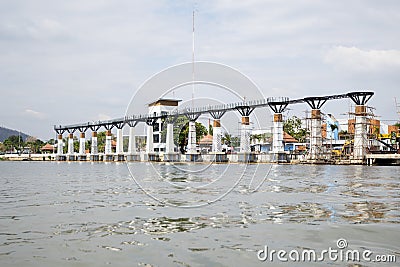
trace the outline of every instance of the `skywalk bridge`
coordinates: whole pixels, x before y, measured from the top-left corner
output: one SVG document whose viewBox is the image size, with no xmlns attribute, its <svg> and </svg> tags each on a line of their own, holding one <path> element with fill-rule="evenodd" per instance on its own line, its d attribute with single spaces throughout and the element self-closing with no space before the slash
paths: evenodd
<svg viewBox="0 0 400 267">
<path fill-rule="evenodd" d="M 256 108 L 268 107 L 274 112 L 273 140 L 272 153 L 277 155 L 284 154 L 283 135 L 283 119 L 282 114 L 288 106 L 292 104 L 307 103 L 311 109 L 311 123 L 309 160 L 318 160 L 322 145 L 321 122 L 321 114 L 320 110 L 327 101 L 350 98 L 356 105 L 355 113 L 356 117 L 354 149 L 354 158 L 362 161 L 365 157 L 367 144 L 366 109 L 366 104 L 375 93 L 363 91 L 324 96 L 308 97 L 290 100 L 286 97 L 271 97 L 264 99 L 245 101 L 220 105 L 207 106 L 192 108 L 176 108 L 169 112 L 147 114 L 131 115 L 116 119 L 75 124 L 54 126 L 54 130 L 58 134 L 57 155 L 58 160 L 86 160 L 85 147 L 85 133 L 89 128 L 92 132 L 92 145 L 90 155 L 90 159 L 95 161 L 99 159 L 97 147 L 97 131 L 102 127 L 107 130 L 105 150 L 106 160 L 125 160 L 128 154 L 130 160 L 140 160 L 136 154 L 134 128 L 138 123 L 145 122 L 148 127 L 146 153 L 150 155 L 154 154 L 152 139 L 152 126 L 157 122 L 167 123 L 171 126 L 179 116 L 186 116 L 189 121 L 188 155 L 196 155 L 195 121 L 203 114 L 210 114 L 213 119 L 213 152 L 217 154 L 222 153 L 221 144 L 222 130 L 220 120 L 226 112 L 238 111 L 242 118 L 242 126 L 240 142 L 240 153 L 251 154 L 250 145 L 250 122 L 249 117 Z M 174 151 L 172 127 L 167 127 L 166 153 L 174 161 L 178 158 Z M 127 154 L 123 150 L 122 135 L 122 128 L 129 124 L 130 130 L 128 150 Z M 80 147 L 77 159 L 73 150 L 73 135 L 76 131 L 80 131 Z M 115 155 L 111 151 L 111 130 L 117 127 L 117 144 Z M 67 155 L 63 154 L 62 134 L 69 132 L 68 151 Z M 196 156 L 189 159 L 196 160 Z M 255 159 L 244 157 L 248 159 Z"/>
</svg>

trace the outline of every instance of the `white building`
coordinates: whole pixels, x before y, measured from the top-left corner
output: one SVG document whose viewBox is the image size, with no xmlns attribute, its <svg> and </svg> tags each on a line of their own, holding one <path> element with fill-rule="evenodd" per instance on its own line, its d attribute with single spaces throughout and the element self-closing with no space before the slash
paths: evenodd
<svg viewBox="0 0 400 267">
<path fill-rule="evenodd" d="M 154 124 L 153 122 L 152 130 L 148 128 L 152 126 L 147 126 L 147 139 L 152 132 L 152 142 L 147 141 L 147 146 L 152 143 L 153 147 L 148 147 L 148 151 L 160 152 L 164 152 L 166 147 L 166 143 L 162 141 L 161 135 L 162 129 L 162 122 L 159 118 Z M 149 111 L 149 115 L 157 116 L 166 114 L 178 108 L 178 103 L 182 100 L 168 99 L 159 99 L 156 101 L 148 104 Z"/>
</svg>

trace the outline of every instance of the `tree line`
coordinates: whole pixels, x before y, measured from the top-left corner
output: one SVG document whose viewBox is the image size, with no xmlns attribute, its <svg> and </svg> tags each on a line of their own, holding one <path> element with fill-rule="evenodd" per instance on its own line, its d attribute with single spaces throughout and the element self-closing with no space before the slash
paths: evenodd
<svg viewBox="0 0 400 267">
<path fill-rule="evenodd" d="M 41 149 L 42 147 L 45 143 L 41 140 L 31 136 L 27 137 L 25 142 L 21 136 L 13 135 L 5 139 L 3 143 L 0 143 L 0 152 L 10 152 L 12 153 L 17 152 L 21 153 L 24 152 L 24 149 L 29 150 L 29 152 L 34 153 L 41 153 Z"/>
</svg>

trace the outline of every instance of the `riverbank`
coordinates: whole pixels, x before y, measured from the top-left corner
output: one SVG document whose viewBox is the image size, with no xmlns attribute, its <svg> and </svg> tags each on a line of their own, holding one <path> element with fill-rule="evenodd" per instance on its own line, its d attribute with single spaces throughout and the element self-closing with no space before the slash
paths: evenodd
<svg viewBox="0 0 400 267">
<path fill-rule="evenodd" d="M 89 154 L 83 155 L 69 155 L 68 157 L 64 155 L 60 157 L 56 154 L 10 154 L 0 155 L 0 161 L 62 161 L 99 162 L 163 162 L 186 163 L 246 163 L 268 163 L 291 164 L 340 165 L 391 165 L 400 166 L 400 154 L 367 154 L 366 160 L 340 159 L 334 159 L 308 160 L 303 157 L 298 157 L 292 158 L 290 154 L 285 155 L 285 157 L 277 157 L 273 154 L 237 153 L 239 154 L 196 154 L 194 158 L 193 155 L 174 154 L 172 159 L 162 154 L 155 154 L 149 155 L 143 152 L 132 155 L 109 155 L 99 154 L 94 157 Z"/>
<path fill-rule="evenodd" d="M 55 161 L 56 158 L 55 158 L 54 154 L 20 154 L 22 155 L 16 154 L 6 154 L 4 155 L 0 155 L 0 160 L 5 161 Z"/>
</svg>

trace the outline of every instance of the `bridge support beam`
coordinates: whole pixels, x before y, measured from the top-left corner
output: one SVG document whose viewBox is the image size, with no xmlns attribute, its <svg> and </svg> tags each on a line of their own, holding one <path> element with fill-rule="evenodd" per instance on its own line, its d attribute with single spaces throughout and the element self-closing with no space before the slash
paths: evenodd
<svg viewBox="0 0 400 267">
<path fill-rule="evenodd" d="M 284 152 L 283 137 L 283 118 L 282 113 L 276 113 L 275 115 L 274 113 L 273 130 L 273 147 L 272 149 L 273 153 L 280 153 Z"/>
<path fill-rule="evenodd" d="M 188 142 L 187 149 L 187 153 L 189 154 L 193 154 L 197 153 L 196 142 L 196 128 L 195 121 L 189 121 Z"/>
<path fill-rule="evenodd" d="M 56 160 L 63 161 L 67 160 L 66 159 L 66 158 L 63 152 L 63 137 L 61 133 L 59 135 L 58 133 L 57 144 L 57 153 Z"/>
<path fill-rule="evenodd" d="M 158 161 L 160 160 L 159 153 L 155 153 L 154 150 L 154 141 L 153 137 L 154 133 L 153 128 L 154 124 L 157 123 L 157 119 L 150 119 L 146 122 L 147 124 L 147 130 L 146 149 L 146 156 L 148 161 Z"/>
<path fill-rule="evenodd" d="M 251 152 L 250 143 L 250 138 L 251 132 L 249 118 L 248 116 L 243 116 L 242 119 L 241 137 L 240 140 L 240 152 L 245 153 L 249 153 Z"/>
<path fill-rule="evenodd" d="M 68 138 L 68 149 L 67 154 L 69 162 L 70 161 L 74 161 L 76 160 L 74 152 L 74 140 L 73 133 L 69 133 Z"/>
<path fill-rule="evenodd" d="M 283 116 L 282 114 L 288 105 L 289 97 L 272 97 L 267 99 L 268 104 L 271 109 L 274 113 L 273 118 L 273 128 L 272 132 L 273 136 L 272 149 L 271 153 L 273 156 L 271 159 L 272 162 L 287 162 L 286 155 L 284 150 L 283 125 Z"/>
<path fill-rule="evenodd" d="M 166 143 L 166 149 L 164 155 L 164 161 L 167 162 L 175 162 L 180 160 L 180 156 L 179 153 L 175 152 L 174 137 L 174 132 L 173 127 L 174 129 L 174 124 L 172 123 L 167 123 Z"/>
<path fill-rule="evenodd" d="M 220 120 L 222 117 L 226 112 L 226 110 L 219 110 L 215 111 L 209 111 L 210 114 L 213 118 L 213 132 L 212 149 L 212 153 L 211 153 L 213 157 L 211 160 L 217 162 L 226 162 L 228 161 L 227 152 L 223 152 L 222 149 L 222 131 L 221 124 Z"/>
<path fill-rule="evenodd" d="M 202 113 L 198 113 L 194 112 L 192 113 L 186 114 L 186 116 L 189 120 L 188 129 L 188 140 L 186 156 L 186 161 L 195 162 L 203 161 L 199 152 L 197 152 L 196 131 L 196 121 Z"/>
<path fill-rule="evenodd" d="M 113 160 L 112 149 L 112 135 L 111 130 L 107 130 L 106 135 L 105 146 L 104 157 L 104 161 L 111 161 Z"/>
<path fill-rule="evenodd" d="M 124 161 L 123 141 L 123 132 L 122 128 L 117 128 L 116 142 L 116 146 L 115 161 Z"/>
<path fill-rule="evenodd" d="M 86 161 L 86 149 L 85 145 L 86 141 L 85 136 L 85 132 L 81 132 L 80 134 L 79 145 L 79 149 L 78 160 L 81 161 Z"/>
<path fill-rule="evenodd" d="M 321 117 L 321 112 L 320 110 L 329 98 L 330 97 L 309 97 L 303 99 L 311 108 L 311 118 L 310 141 L 310 148 L 308 158 L 309 160 L 316 161 L 322 160 L 324 157 L 324 151 L 322 139 L 322 131 L 321 126 L 322 128 Z"/>
<path fill-rule="evenodd" d="M 311 112 L 311 121 L 310 142 L 310 149 L 309 158 L 312 160 L 317 160 L 322 158 L 322 152 L 323 154 L 322 145 L 322 135 L 321 126 L 322 128 L 321 121 L 321 111 L 318 109 L 313 109 Z"/>
<path fill-rule="evenodd" d="M 146 148 L 146 152 L 147 154 L 152 153 L 154 153 L 154 149 L 153 134 L 153 125 L 148 125 L 147 127 L 147 131 Z"/>
<path fill-rule="evenodd" d="M 240 151 L 238 154 L 238 162 L 255 162 L 256 160 L 256 154 L 255 154 L 251 152 L 250 141 L 251 130 L 249 118 L 248 116 L 242 116 L 242 124 L 240 142 Z"/>
<path fill-rule="evenodd" d="M 137 152 L 136 142 L 135 131 L 135 126 L 131 125 L 130 124 L 129 131 L 129 137 L 128 146 L 127 161 L 138 161 L 140 160 L 140 156 Z"/>
<path fill-rule="evenodd" d="M 367 131 L 367 127 L 366 106 L 364 105 L 357 105 L 355 108 L 355 121 L 354 142 L 354 149 L 353 153 L 355 161 L 356 160 L 364 160 L 366 154 L 368 143 Z"/>
<path fill-rule="evenodd" d="M 219 119 L 214 119 L 213 124 L 213 136 L 212 151 L 216 153 L 222 152 L 222 143 L 221 145 L 222 133 L 221 124 Z"/>
<path fill-rule="evenodd" d="M 220 121 L 219 119 L 214 119 L 213 124 L 213 134 L 212 153 L 211 152 L 212 156 L 213 156 L 212 161 L 219 162 L 228 162 L 227 152 L 223 152 L 222 149 L 222 142 L 221 144 L 222 136 L 222 130 L 221 126 Z"/>
<path fill-rule="evenodd" d="M 93 161 L 99 161 L 98 148 L 97 131 L 93 131 L 92 133 L 91 144 L 91 149 L 90 160 Z"/>
<path fill-rule="evenodd" d="M 374 94 L 373 92 L 353 92 L 347 94 L 353 101 L 356 105 L 355 110 L 355 123 L 354 142 L 353 159 L 357 161 L 364 162 L 366 157 L 367 151 L 368 142 L 367 127 L 367 113 L 366 104 L 371 98 Z"/>
<path fill-rule="evenodd" d="M 199 152 L 197 152 L 196 133 L 196 127 L 195 120 L 190 120 L 189 123 L 188 128 L 189 126 L 188 133 L 188 142 L 186 156 L 186 161 L 195 162 L 201 161 L 202 160 Z"/>
<path fill-rule="evenodd" d="M 256 107 L 251 107 L 247 105 L 248 104 L 244 102 L 242 106 L 237 106 L 236 109 L 240 114 L 242 117 L 241 121 L 242 127 L 241 126 L 240 147 L 240 151 L 238 154 L 238 161 L 241 162 L 255 162 L 256 160 L 256 154 L 255 154 L 251 152 L 250 141 L 251 130 L 249 117 L 252 112 L 255 108 Z"/>
<path fill-rule="evenodd" d="M 175 152 L 174 149 L 173 131 L 173 126 L 175 126 L 171 123 L 168 123 L 167 125 L 166 142 L 166 153 L 171 153 Z"/>
</svg>

